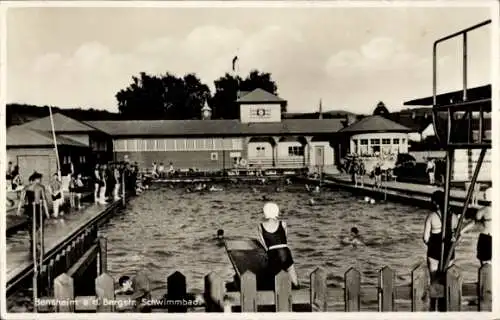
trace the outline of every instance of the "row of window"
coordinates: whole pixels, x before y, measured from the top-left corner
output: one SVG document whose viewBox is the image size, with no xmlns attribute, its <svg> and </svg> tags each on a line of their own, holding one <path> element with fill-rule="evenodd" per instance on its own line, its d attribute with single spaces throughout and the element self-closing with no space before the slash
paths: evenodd
<svg viewBox="0 0 500 320">
<path fill-rule="evenodd" d="M 389 138 L 384 138 L 382 139 L 359 139 L 359 144 L 362 145 L 368 145 L 368 141 L 370 141 L 370 145 L 381 145 L 379 144 L 386 145 L 390 145 L 391 143 L 391 139 Z M 392 139 L 392 145 L 399 145 L 400 143 L 400 139 L 402 144 L 405 144 L 406 140 L 405 138 L 401 139 L 396 138 Z M 357 145 L 358 144 L 358 140 L 354 138 L 353 142 Z"/>
<path fill-rule="evenodd" d="M 212 151 L 227 150 L 243 150 L 243 144 L 242 139 L 227 139 L 219 138 L 220 139 L 209 138 L 205 139 L 119 139 L 113 141 L 113 150 L 116 152 L 128 152 L 151 151 L 207 151 L 214 150 Z"/>
</svg>

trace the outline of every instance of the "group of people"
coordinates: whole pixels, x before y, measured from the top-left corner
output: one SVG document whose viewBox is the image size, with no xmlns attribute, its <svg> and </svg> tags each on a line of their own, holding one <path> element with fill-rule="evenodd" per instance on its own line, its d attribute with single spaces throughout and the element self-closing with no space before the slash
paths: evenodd
<svg viewBox="0 0 500 320">
<path fill-rule="evenodd" d="M 20 170 L 18 165 L 13 165 L 11 161 L 10 162 L 9 160 L 7 169 L 6 174 L 7 189 L 10 191 L 16 191 L 23 186 L 23 182 L 22 178 L 20 174 Z"/>
<path fill-rule="evenodd" d="M 458 223 L 460 219 L 460 214 L 454 210 L 449 210 L 451 215 L 450 220 L 451 224 L 449 229 L 448 235 L 445 239 L 445 249 L 444 256 L 450 255 L 449 265 L 454 264 L 455 254 L 454 250 L 450 253 L 452 246 L 458 237 L 464 234 L 477 224 L 479 227 L 480 231 L 477 243 L 477 249 L 476 256 L 481 265 L 491 262 L 492 249 L 491 226 L 491 206 L 488 205 L 478 209 L 474 218 L 468 221 L 458 231 Z M 431 199 L 434 209 L 426 218 L 424 227 L 423 240 L 427 247 L 427 257 L 429 269 L 432 277 L 438 270 L 440 260 L 442 251 L 442 222 L 445 203 L 445 196 L 443 191 L 439 190 L 432 194 Z M 485 200 L 491 201 L 491 189 L 485 193 Z"/>
<path fill-rule="evenodd" d="M 156 162 L 153 162 L 152 167 L 152 172 L 151 170 L 152 177 L 156 179 L 159 178 L 165 178 L 165 176 L 174 174 L 175 170 L 172 162 L 169 163 L 169 167 L 168 170 L 165 170 L 165 167 L 162 161 L 158 166 Z"/>
<path fill-rule="evenodd" d="M 121 199 L 124 192 L 133 195 L 140 193 L 149 187 L 149 180 L 143 176 L 139 169 L 137 162 L 133 163 L 127 162 L 115 162 L 117 163 L 100 164 L 96 164 L 93 175 L 94 185 L 94 202 L 100 204 L 104 204 Z"/>
<path fill-rule="evenodd" d="M 268 202 L 263 206 L 264 222 L 258 226 L 258 239 L 267 252 L 269 271 L 276 274 L 285 269 L 289 273 L 293 287 L 298 287 L 298 281 L 291 252 L 287 240 L 288 232 L 286 223 L 278 219 L 280 210 L 277 204 L 273 202 Z M 450 209 L 450 231 L 444 242 L 444 259 L 450 256 L 448 267 L 455 262 L 455 249 L 452 244 L 458 240 L 459 236 L 464 234 L 476 225 L 479 226 L 476 257 L 482 266 L 486 263 L 491 263 L 492 255 L 492 224 L 491 206 L 488 205 L 478 210 L 474 218 L 470 219 L 459 229 L 460 214 Z M 425 221 L 423 236 L 423 240 L 427 247 L 427 259 L 431 280 L 435 279 L 437 275 L 441 258 L 443 240 L 442 235 L 442 215 L 444 211 L 445 199 L 443 191 L 439 190 L 432 194 L 431 199 L 433 209 L 428 215 Z M 355 247 L 362 245 L 363 241 L 357 228 L 352 226 L 350 236 L 341 240 L 343 244 Z M 491 188 L 485 192 L 484 200 L 491 201 Z M 217 237 L 223 236 L 223 231 L 219 230 Z"/>
</svg>

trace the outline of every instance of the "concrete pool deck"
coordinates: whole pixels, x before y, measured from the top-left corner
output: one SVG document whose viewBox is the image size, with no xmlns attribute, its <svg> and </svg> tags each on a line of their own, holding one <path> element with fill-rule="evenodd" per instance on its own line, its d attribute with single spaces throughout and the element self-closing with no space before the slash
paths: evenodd
<svg viewBox="0 0 500 320">
<path fill-rule="evenodd" d="M 327 175 L 323 180 L 323 184 L 339 187 L 353 192 L 360 193 L 377 198 L 387 198 L 387 200 L 395 200 L 401 202 L 414 204 L 418 206 L 427 207 L 430 205 L 430 195 L 437 190 L 443 190 L 443 188 L 438 186 L 426 185 L 409 183 L 394 181 L 383 181 L 381 190 L 374 189 L 374 180 L 367 177 L 365 177 L 363 186 L 355 186 L 351 180 L 351 176 L 347 174 L 338 174 L 336 175 Z M 459 208 L 463 208 L 463 204 L 467 193 L 465 190 L 451 188 L 450 193 L 450 202 L 452 207 Z M 475 210 L 487 205 L 491 205 L 489 201 L 484 200 L 484 191 L 478 193 L 478 200 L 476 205 L 469 205 L 470 209 Z M 307 179 L 310 181 L 319 182 L 319 179 Z"/>
</svg>

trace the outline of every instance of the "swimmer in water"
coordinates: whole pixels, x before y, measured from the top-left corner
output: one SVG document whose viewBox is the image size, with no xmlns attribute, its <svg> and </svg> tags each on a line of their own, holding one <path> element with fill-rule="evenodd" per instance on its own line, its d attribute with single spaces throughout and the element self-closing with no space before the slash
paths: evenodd
<svg viewBox="0 0 500 320">
<path fill-rule="evenodd" d="M 292 182 L 290 178 L 286 178 L 285 182 L 287 185 L 291 185 L 292 183 Z"/>
<path fill-rule="evenodd" d="M 315 193 L 320 193 L 320 187 L 318 186 L 316 186 L 312 192 Z"/>
<path fill-rule="evenodd" d="M 363 245 L 362 239 L 359 233 L 359 231 L 357 227 L 352 227 L 350 236 L 343 239 L 342 242 L 345 245 L 352 245 L 353 247 L 357 247 Z"/>
<path fill-rule="evenodd" d="M 258 192 L 257 188 L 253 187 L 252 190 L 253 193 L 257 193 Z"/>
<path fill-rule="evenodd" d="M 116 290 L 115 289 L 115 294 L 122 294 L 129 295 L 133 294 L 134 290 L 133 287 L 133 283 L 129 276 L 123 276 L 119 278 L 119 282 L 120 288 Z"/>
<path fill-rule="evenodd" d="M 209 191 L 214 192 L 219 191 L 223 191 L 223 188 L 219 188 L 214 185 L 212 185 L 209 190 Z"/>
<path fill-rule="evenodd" d="M 308 202 L 310 206 L 311 205 L 312 206 L 316 204 L 315 200 L 312 198 L 310 198 Z"/>
<path fill-rule="evenodd" d="M 261 200 L 264 201 L 270 201 L 271 200 L 267 195 L 263 195 Z"/>
<path fill-rule="evenodd" d="M 308 184 L 305 184 L 305 188 L 307 191 L 308 192 L 312 191 L 311 190 Z"/>
<path fill-rule="evenodd" d="M 218 229 L 217 232 L 217 239 L 220 240 L 224 239 L 224 230 L 222 229 Z"/>
<path fill-rule="evenodd" d="M 277 192 L 281 192 L 284 190 L 282 188 L 278 187 L 276 187 L 275 191 Z"/>
</svg>

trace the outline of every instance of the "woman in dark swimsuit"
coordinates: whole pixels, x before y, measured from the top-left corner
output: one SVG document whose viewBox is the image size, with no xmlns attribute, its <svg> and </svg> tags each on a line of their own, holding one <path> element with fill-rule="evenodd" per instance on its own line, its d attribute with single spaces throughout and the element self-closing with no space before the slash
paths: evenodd
<svg viewBox="0 0 500 320">
<path fill-rule="evenodd" d="M 268 265 L 273 275 L 277 275 L 282 269 L 289 273 L 293 287 L 298 287 L 298 281 L 291 252 L 287 244 L 287 228 L 285 222 L 278 220 L 279 212 L 279 208 L 277 204 L 270 202 L 265 204 L 263 209 L 264 213 L 265 221 L 259 225 L 258 231 L 259 235 L 259 240 L 266 250 L 268 259 Z"/>
<path fill-rule="evenodd" d="M 441 258 L 442 240 L 442 214 L 444 211 L 444 191 L 437 190 L 431 196 L 431 201 L 435 208 L 426 218 L 425 223 L 423 238 L 424 243 L 427 245 L 427 256 L 429 271 L 432 279 L 438 270 L 439 262 Z M 450 211 L 452 228 L 452 233 L 455 233 L 460 216 L 455 214 Z M 449 251 L 454 237 L 453 238 L 450 234 L 445 243 L 445 258 Z M 453 252 L 450 259 L 449 266 L 453 264 L 455 257 L 455 252 Z"/>
</svg>

